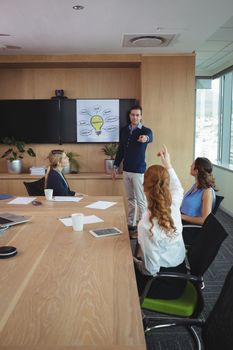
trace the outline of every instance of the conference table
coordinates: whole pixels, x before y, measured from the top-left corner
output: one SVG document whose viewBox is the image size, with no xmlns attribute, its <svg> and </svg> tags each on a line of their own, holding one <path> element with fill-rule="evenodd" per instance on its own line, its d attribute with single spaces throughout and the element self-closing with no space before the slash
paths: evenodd
<svg viewBox="0 0 233 350">
<path fill-rule="evenodd" d="M 6 259 L 0 259 L 0 349 L 11 350 L 74 350 L 78 349 L 113 350 L 141 350 L 146 348 L 138 296 L 123 201 L 122 197 L 96 197 L 86 196 L 77 203 L 71 202 L 63 202 L 47 201 L 42 197 L 36 197 L 43 204 L 35 207 L 32 203 L 25 205 L 19 204 L 11 205 L 7 203 L 11 200 L 0 200 L 0 213 L 9 212 L 30 217 L 30 222 L 13 226 L 0 235 L 0 246 L 7 245 L 15 246 L 18 252 L 16 256 Z M 95 215 L 105 221 L 97 223 L 86 224 L 81 232 L 73 231 L 72 226 L 65 226 L 59 219 L 81 211 L 86 216 Z M 113 227 L 119 228 L 123 234 L 110 237 L 97 238 L 90 234 L 89 230 L 96 228 Z M 109 201 L 117 203 L 105 210 L 87 208 L 86 205 L 99 201 Z"/>
</svg>

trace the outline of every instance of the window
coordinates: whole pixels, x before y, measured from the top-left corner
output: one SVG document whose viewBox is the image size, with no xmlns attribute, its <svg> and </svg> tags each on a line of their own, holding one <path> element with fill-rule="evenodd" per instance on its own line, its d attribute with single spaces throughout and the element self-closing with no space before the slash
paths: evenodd
<svg viewBox="0 0 233 350">
<path fill-rule="evenodd" d="M 197 79 L 196 84 L 196 114 L 195 137 L 195 158 L 199 156 L 207 157 L 214 163 L 229 169 L 233 169 L 233 70 L 215 79 Z"/>
<path fill-rule="evenodd" d="M 207 157 L 213 162 L 217 161 L 218 159 L 219 143 L 218 145 L 220 126 L 220 95 L 221 79 L 219 78 L 214 80 L 208 79 L 197 79 L 196 100 L 196 117 L 195 140 L 195 158 L 199 156 Z"/>
<path fill-rule="evenodd" d="M 230 165 L 233 165 L 233 90 L 232 88 L 231 103 L 231 127 L 230 142 L 230 152 L 229 161 Z"/>
</svg>

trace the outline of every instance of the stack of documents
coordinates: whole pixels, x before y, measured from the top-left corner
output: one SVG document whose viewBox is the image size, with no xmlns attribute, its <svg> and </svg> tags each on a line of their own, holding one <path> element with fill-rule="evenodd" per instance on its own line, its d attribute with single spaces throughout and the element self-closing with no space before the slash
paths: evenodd
<svg viewBox="0 0 233 350">
<path fill-rule="evenodd" d="M 46 167 L 31 167 L 30 170 L 30 174 L 33 175 L 44 175 L 46 172 Z"/>
</svg>

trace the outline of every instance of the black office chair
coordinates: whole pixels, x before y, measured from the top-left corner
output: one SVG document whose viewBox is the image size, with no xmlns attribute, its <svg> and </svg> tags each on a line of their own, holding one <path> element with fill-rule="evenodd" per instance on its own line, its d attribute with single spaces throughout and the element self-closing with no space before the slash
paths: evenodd
<svg viewBox="0 0 233 350">
<path fill-rule="evenodd" d="M 185 245 L 186 245 L 188 249 L 190 245 L 191 246 L 200 233 L 200 228 L 201 230 L 202 225 L 198 225 L 192 224 L 186 223 L 188 224 L 183 224 L 183 237 Z M 212 211 L 212 212 L 215 216 L 220 205 L 224 198 L 223 196 L 216 195 L 216 199 L 215 206 Z"/>
<path fill-rule="evenodd" d="M 149 310 L 153 312 L 166 314 L 158 325 L 163 326 L 173 326 L 182 324 L 190 331 L 197 344 L 199 343 L 199 339 L 194 329 L 190 325 L 190 320 L 194 320 L 198 318 L 204 307 L 204 302 L 201 289 L 202 289 L 203 277 L 204 272 L 206 271 L 216 256 L 223 241 L 228 235 L 224 228 L 213 214 L 209 214 L 205 221 L 204 225 L 201 229 L 201 233 L 189 251 L 188 256 L 191 274 L 169 273 L 159 273 L 154 277 L 149 280 L 140 299 L 142 309 Z M 187 283 L 182 296 L 176 299 L 169 300 L 167 299 L 154 299 L 147 296 L 153 283 L 157 278 L 174 278 L 185 279 Z M 145 335 L 154 328 L 158 328 L 157 324 L 158 316 L 151 315 L 145 315 L 145 312 L 143 315 L 143 321 L 145 329 Z M 175 316 L 172 319 L 170 315 Z"/>
<path fill-rule="evenodd" d="M 206 320 L 207 321 L 202 320 L 199 318 L 188 318 L 184 319 L 180 318 L 173 318 L 165 319 L 161 317 L 157 317 L 153 322 L 153 329 L 161 328 L 161 325 L 168 326 L 184 326 L 196 334 L 195 340 L 196 348 L 200 350 L 202 349 L 201 343 L 199 337 L 192 326 L 201 327 L 202 330 L 201 335 L 205 350 L 217 350 L 221 349 L 228 350 L 232 350 L 233 340 L 233 278 L 233 268 L 232 266 L 226 278 L 220 294 L 212 310 Z M 152 328 L 147 327 L 145 331 L 147 335 L 150 332 Z"/>
<path fill-rule="evenodd" d="M 222 196 L 216 195 L 216 200 L 214 210 L 213 208 L 212 212 L 215 216 L 220 205 L 224 198 L 224 196 Z"/>
<path fill-rule="evenodd" d="M 25 186 L 29 196 L 44 196 L 45 181 L 45 177 L 42 178 L 36 181 L 32 182 L 23 182 Z"/>
</svg>

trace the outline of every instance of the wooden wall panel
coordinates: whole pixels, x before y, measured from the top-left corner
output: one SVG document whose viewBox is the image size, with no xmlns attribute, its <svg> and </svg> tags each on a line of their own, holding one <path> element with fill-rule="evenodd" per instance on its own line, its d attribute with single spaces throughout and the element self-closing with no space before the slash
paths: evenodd
<svg viewBox="0 0 233 350">
<path fill-rule="evenodd" d="M 71 98 L 140 98 L 140 68 L 70 68 L 48 69 L 40 68 L 28 69 L 0 69 L 0 99 L 48 99 L 53 95 L 56 88 L 64 89 L 65 95 Z M 41 165 L 46 164 L 46 158 L 50 150 L 60 148 L 69 151 L 73 151 L 80 154 L 79 160 L 81 165 L 81 172 L 104 172 L 104 155 L 101 151 L 102 145 L 94 144 L 69 144 L 60 146 L 56 145 L 38 145 L 31 145 L 37 154 L 37 159 L 32 159 L 25 157 L 24 162 L 25 172 L 32 165 Z M 5 172 L 6 168 L 5 161 L 0 158 L 0 172 Z M 2 153 L 4 147 L 0 146 L 0 152 Z"/>
<path fill-rule="evenodd" d="M 88 68 L 46 69 L 42 68 L 26 69 L 18 69 L 0 69 L 0 99 L 48 99 L 53 95 L 56 88 L 65 90 L 65 95 L 71 98 L 140 98 L 140 72 L 139 68 Z"/>
<path fill-rule="evenodd" d="M 0 99 L 12 99 L 49 98 L 53 95 L 56 88 L 64 89 L 67 96 L 71 98 L 134 98 L 140 99 L 143 107 L 143 123 L 152 128 L 155 138 L 153 144 L 149 145 L 147 155 L 148 165 L 156 163 L 156 152 L 163 142 L 168 145 L 174 165 L 185 187 L 190 184 L 189 166 L 193 159 L 195 74 L 194 55 L 176 56 L 141 56 L 141 67 L 123 68 L 11 68 L 0 68 Z M 25 170 L 32 165 L 41 165 L 46 164 L 46 160 L 49 150 L 59 147 L 68 151 L 74 151 L 80 154 L 81 172 L 104 172 L 103 162 L 105 157 L 101 150 L 102 145 L 81 144 L 77 145 L 71 144 L 59 146 L 55 145 L 38 145 L 32 145 L 37 154 L 37 159 L 28 158 L 24 160 Z M 0 172 L 6 172 L 5 161 L 0 158 Z M 0 146 L 1 153 L 4 146 Z"/>
<path fill-rule="evenodd" d="M 159 56 L 155 57 L 147 56 L 142 58 L 141 71 L 141 99 L 143 107 L 143 118 L 145 125 L 151 127 L 153 130 L 155 138 L 153 143 L 149 148 L 147 153 L 148 165 L 154 164 L 158 162 L 156 153 L 163 143 L 166 144 L 170 152 L 174 167 L 178 173 L 184 187 L 189 186 L 192 180 L 189 174 L 189 169 L 193 158 L 194 136 L 194 108 L 195 86 L 195 67 L 194 56 Z"/>
</svg>

